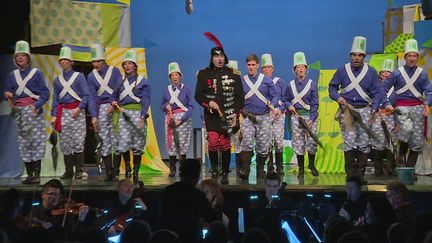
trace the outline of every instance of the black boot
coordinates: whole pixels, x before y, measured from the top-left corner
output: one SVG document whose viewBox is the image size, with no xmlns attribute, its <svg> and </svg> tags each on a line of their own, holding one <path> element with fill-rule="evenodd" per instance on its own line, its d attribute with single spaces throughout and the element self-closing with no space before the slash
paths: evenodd
<svg viewBox="0 0 432 243">
<path fill-rule="evenodd" d="M 386 149 L 386 162 L 385 171 L 387 176 L 397 176 L 396 167 L 395 153 L 393 153 L 390 149 Z"/>
<path fill-rule="evenodd" d="M 359 171 L 358 173 L 358 177 L 359 175 L 361 179 L 363 183 L 363 184 L 367 184 L 367 182 L 368 181 L 364 180 L 364 175 L 366 167 L 369 154 L 370 153 L 363 153 L 359 151 L 358 153 L 357 162 Z"/>
<path fill-rule="evenodd" d="M 353 152 L 354 153 L 351 149 L 351 151 L 344 151 L 345 163 L 345 170 L 347 177 L 349 177 L 353 175 L 354 170 L 354 166 L 355 160 Z"/>
<path fill-rule="evenodd" d="M 276 172 L 281 176 L 285 175 L 284 174 L 283 167 L 283 153 L 281 152 L 275 152 L 275 158 L 276 168 Z"/>
<path fill-rule="evenodd" d="M 251 159 L 253 154 L 252 151 L 242 151 L 241 154 L 240 159 L 241 157 L 241 162 L 242 168 L 240 173 L 239 178 L 243 180 L 248 180 L 250 171 L 250 167 Z"/>
<path fill-rule="evenodd" d="M 113 164 L 112 172 L 113 176 L 119 178 L 120 167 L 121 159 L 121 155 L 115 154 L 114 153 L 112 160 L 112 166 Z M 130 164 L 129 166 L 129 171 L 130 169 Z M 128 180 L 130 178 L 130 174 L 129 176 Z"/>
<path fill-rule="evenodd" d="M 103 156 L 102 159 L 104 163 L 106 175 L 105 181 L 108 182 L 115 181 L 114 178 L 115 177 L 114 175 L 112 162 L 112 156 L 110 155 L 106 156 Z"/>
<path fill-rule="evenodd" d="M 65 172 L 61 178 L 62 179 L 70 179 L 72 178 L 74 173 L 73 172 L 73 155 L 64 155 L 65 171 Z"/>
<path fill-rule="evenodd" d="M 402 142 L 400 142 L 399 149 L 399 151 L 397 161 L 397 166 L 402 167 L 406 166 L 406 155 L 408 151 L 408 143 Z"/>
<path fill-rule="evenodd" d="M 40 182 L 41 165 L 41 160 L 37 160 L 32 162 L 34 171 L 34 176 L 32 181 L 31 182 L 35 184 L 39 184 Z"/>
<path fill-rule="evenodd" d="M 297 177 L 299 179 L 303 179 L 304 177 L 304 155 L 297 155 L 297 161 L 299 169 Z"/>
<path fill-rule="evenodd" d="M 236 172 L 237 178 L 240 174 L 241 168 L 241 159 L 240 157 L 241 153 L 236 153 L 235 157 L 236 159 Z"/>
<path fill-rule="evenodd" d="M 176 173 L 176 156 L 169 156 L 169 166 L 170 170 L 169 177 L 174 177 Z"/>
<path fill-rule="evenodd" d="M 420 152 L 416 151 L 410 150 L 409 154 L 408 155 L 407 164 L 406 162 L 407 166 L 408 167 L 415 167 L 419 153 Z"/>
<path fill-rule="evenodd" d="M 264 156 L 257 153 L 256 160 L 256 175 L 257 179 L 265 179 L 266 175 L 266 174 L 264 170 L 265 164 L 266 158 L 267 160 L 268 155 L 264 155 Z"/>
<path fill-rule="evenodd" d="M 230 172 L 229 168 L 231 156 L 231 151 L 229 150 L 227 151 L 222 151 L 222 178 L 220 182 L 221 184 L 226 185 L 229 183 L 228 176 L 229 172 Z"/>
<path fill-rule="evenodd" d="M 33 181 L 34 170 L 33 166 L 34 166 L 33 162 L 24 162 L 25 168 L 26 168 L 27 178 L 21 182 L 24 184 L 31 184 L 32 179 Z"/>
<path fill-rule="evenodd" d="M 269 151 L 268 158 L 267 169 L 267 173 L 275 171 L 274 170 L 274 162 L 273 153 L 272 146 Z"/>
<path fill-rule="evenodd" d="M 211 170 L 210 170 L 212 178 L 217 178 L 218 176 L 218 151 L 209 151 L 209 156 L 211 168 Z"/>
<path fill-rule="evenodd" d="M 383 159 L 384 151 L 380 151 L 372 149 L 370 153 L 371 153 L 371 157 L 373 161 L 375 172 L 375 176 L 379 177 L 382 176 L 383 176 Z"/>
<path fill-rule="evenodd" d="M 76 153 L 73 155 L 75 168 L 75 178 L 78 179 L 82 179 L 83 177 L 83 172 L 84 156 L 84 152 L 80 152 L 82 153 Z"/>
<path fill-rule="evenodd" d="M 312 175 L 315 177 L 319 176 L 319 173 L 315 166 L 315 154 L 308 153 L 309 164 L 308 167 L 311 171 Z"/>
<path fill-rule="evenodd" d="M 125 178 L 130 179 L 131 177 L 131 169 L 130 160 L 131 162 L 130 155 L 130 151 L 129 151 L 122 153 L 123 159 L 125 163 Z M 116 169 L 117 176 L 119 174 L 120 170 L 120 166 Z M 120 165 L 120 163 L 118 164 Z"/>
<path fill-rule="evenodd" d="M 133 183 L 138 183 L 139 181 L 139 172 L 141 161 L 141 159 L 142 155 L 133 155 Z"/>
</svg>

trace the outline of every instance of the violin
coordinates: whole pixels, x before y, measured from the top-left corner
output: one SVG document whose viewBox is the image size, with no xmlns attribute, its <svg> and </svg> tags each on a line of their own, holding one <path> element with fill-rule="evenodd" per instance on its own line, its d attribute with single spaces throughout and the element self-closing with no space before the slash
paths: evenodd
<svg viewBox="0 0 432 243">
<path fill-rule="evenodd" d="M 80 207 L 85 206 L 86 206 L 84 203 L 80 202 L 73 202 L 68 206 L 70 207 L 64 207 L 67 205 L 61 205 L 62 207 L 53 208 L 51 211 L 51 215 L 56 216 L 67 214 L 74 215 L 78 215 Z"/>
</svg>

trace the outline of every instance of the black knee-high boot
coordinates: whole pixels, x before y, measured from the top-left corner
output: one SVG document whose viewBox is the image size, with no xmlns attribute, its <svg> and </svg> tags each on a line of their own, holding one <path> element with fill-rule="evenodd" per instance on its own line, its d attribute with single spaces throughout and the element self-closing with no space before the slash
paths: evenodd
<svg viewBox="0 0 432 243">
<path fill-rule="evenodd" d="M 244 180 L 248 180 L 250 169 L 251 159 L 253 155 L 253 152 L 251 151 L 242 151 L 241 154 L 240 159 L 241 157 L 241 172 L 239 176 L 240 179 Z"/>
<path fill-rule="evenodd" d="M 268 158 L 267 169 L 267 173 L 275 171 L 274 170 L 274 163 L 273 150 L 272 145 L 269 150 Z"/>
<path fill-rule="evenodd" d="M 174 177 L 176 173 L 176 156 L 169 156 L 169 166 L 170 170 L 169 177 Z"/>
<path fill-rule="evenodd" d="M 348 178 L 354 174 L 354 166 L 355 162 L 354 151 L 350 150 L 352 151 L 344 151 L 345 163 L 345 171 Z"/>
<path fill-rule="evenodd" d="M 397 166 L 406 166 L 407 162 L 406 159 L 406 155 L 408 151 L 408 143 L 402 142 L 400 142 L 399 149 L 399 151 L 397 161 Z"/>
<path fill-rule="evenodd" d="M 219 156 L 218 155 L 218 151 L 209 151 L 209 156 L 211 168 L 211 172 L 212 178 L 217 178 L 218 176 L 218 166 L 219 162 L 218 160 Z"/>
<path fill-rule="evenodd" d="M 283 176 L 284 175 L 283 164 L 283 153 L 281 152 L 275 152 L 275 157 L 276 171 L 279 175 Z"/>
<path fill-rule="evenodd" d="M 308 153 L 309 164 L 308 167 L 311 171 L 313 176 L 315 177 L 319 176 L 319 173 L 315 166 L 315 154 Z"/>
<path fill-rule="evenodd" d="M 304 177 L 304 155 L 297 155 L 297 164 L 298 162 L 299 171 L 297 177 L 299 179 L 305 178 Z"/>
<path fill-rule="evenodd" d="M 236 153 L 235 157 L 236 159 L 236 175 L 239 176 L 241 169 L 241 161 L 240 157 L 241 153 Z"/>
<path fill-rule="evenodd" d="M 82 179 L 83 177 L 83 172 L 84 156 L 84 152 L 79 152 L 81 153 L 75 153 L 73 156 L 75 168 L 75 171 L 76 179 Z"/>
<path fill-rule="evenodd" d="M 31 184 L 33 179 L 34 173 L 33 162 L 24 162 L 25 167 L 27 175 L 27 178 L 23 181 L 21 182 L 24 184 Z"/>
<path fill-rule="evenodd" d="M 32 182 L 33 183 L 40 183 L 41 164 L 41 160 L 39 160 L 31 162 L 33 163 L 34 175 Z"/>
<path fill-rule="evenodd" d="M 61 178 L 62 179 L 69 179 L 73 177 L 73 155 L 64 155 L 65 172 Z"/>
<path fill-rule="evenodd" d="M 269 155 L 261 155 L 257 153 L 256 160 L 256 173 L 257 179 L 264 179 L 266 174 L 265 174 L 264 170 L 265 162 L 268 156 Z"/>
<path fill-rule="evenodd" d="M 229 168 L 231 157 L 231 151 L 229 150 L 227 151 L 222 151 L 222 175 L 221 184 L 223 184 L 225 185 L 229 183 L 228 179 L 228 175 L 230 171 Z"/>
<path fill-rule="evenodd" d="M 375 172 L 375 176 L 382 176 L 383 174 L 383 159 L 384 151 L 380 151 L 372 149 L 370 153 L 371 153 L 371 157 L 373 161 Z"/>
<path fill-rule="evenodd" d="M 122 154 L 125 164 L 125 177 L 128 179 L 132 178 L 131 177 L 131 173 L 130 156 L 130 152 L 129 151 L 122 153 Z M 117 175 L 118 175 L 120 170 L 119 166 L 116 170 Z M 120 163 L 119 164 L 120 166 Z"/>
<path fill-rule="evenodd" d="M 104 163 L 105 167 L 106 176 L 105 181 L 109 182 L 112 181 L 118 181 L 118 179 L 115 175 L 114 172 L 113 163 L 113 159 L 111 155 L 107 155 L 109 156 L 103 156 L 102 159 Z"/>
<path fill-rule="evenodd" d="M 138 183 L 139 181 L 139 171 L 141 163 L 141 159 L 142 155 L 133 155 L 133 181 L 134 183 Z"/>
<path fill-rule="evenodd" d="M 112 160 L 113 167 L 112 171 L 113 175 L 117 177 L 117 178 L 119 177 L 120 167 L 121 159 L 121 155 L 115 154 L 113 156 L 113 162 Z"/>
</svg>

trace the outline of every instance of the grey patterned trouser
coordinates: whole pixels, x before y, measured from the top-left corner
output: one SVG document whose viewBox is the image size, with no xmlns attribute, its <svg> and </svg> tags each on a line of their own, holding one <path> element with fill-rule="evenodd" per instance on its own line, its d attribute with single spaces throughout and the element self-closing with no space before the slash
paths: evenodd
<svg viewBox="0 0 432 243">
<path fill-rule="evenodd" d="M 134 155 L 140 155 L 144 153 L 144 148 L 146 144 L 147 126 L 147 122 L 145 122 L 144 128 L 141 128 L 141 111 L 124 110 L 125 112 L 130 118 L 132 122 L 127 122 L 120 113 L 119 120 L 119 125 L 118 144 L 116 154 L 120 154 L 129 151 L 131 148 Z"/>
<path fill-rule="evenodd" d="M 377 116 L 371 128 L 377 139 L 370 139 L 370 141 L 372 149 L 380 151 L 389 148 L 389 145 L 385 137 L 384 130 L 381 124 L 381 118 Z M 397 138 L 395 132 L 393 131 L 396 125 L 395 115 L 391 114 L 391 115 L 378 114 L 381 116 L 385 123 L 387 127 L 387 129 L 390 134 L 390 141 L 394 147 Z"/>
<path fill-rule="evenodd" d="M 271 133 L 271 119 L 269 114 L 265 114 L 263 115 L 256 115 L 257 123 L 255 124 L 246 117 L 243 121 L 241 128 L 242 135 L 243 139 L 241 145 L 242 151 L 253 151 L 254 143 L 255 138 L 256 152 L 264 157 L 268 154 L 270 145 Z"/>
<path fill-rule="evenodd" d="M 42 109 L 35 115 L 31 114 L 32 110 L 30 105 L 25 107 L 17 107 L 17 112 L 14 113 L 16 124 L 18 145 L 21 157 L 24 162 L 29 162 L 33 161 L 42 160 L 45 154 L 45 147 L 46 139 L 47 135 L 45 127 L 45 122 L 43 113 Z"/>
<path fill-rule="evenodd" d="M 361 127 L 359 123 L 358 123 L 353 120 L 351 126 L 348 128 L 346 127 L 344 119 L 345 115 L 343 111 L 338 118 L 343 136 L 344 142 L 344 151 L 359 150 L 363 153 L 370 153 L 369 142 L 369 137 L 366 131 Z M 371 107 L 365 107 L 363 108 L 352 108 L 359 113 L 363 122 L 368 126 L 370 126 L 369 121 L 371 117 Z"/>
<path fill-rule="evenodd" d="M 285 118 L 285 114 L 283 114 L 277 118 L 272 118 L 272 134 L 271 143 L 273 143 L 275 150 L 276 153 L 281 153 L 283 152 L 284 144 L 284 134 Z"/>
<path fill-rule="evenodd" d="M 176 129 L 179 139 L 179 151 L 176 150 L 176 148 L 174 140 L 174 131 L 172 131 L 171 138 L 171 144 L 169 144 L 167 148 L 169 156 L 174 156 L 179 155 L 177 154 L 183 155 L 187 154 L 190 145 L 190 141 L 192 130 L 192 121 L 193 120 L 189 119 L 188 120 L 184 122 L 179 126 Z M 186 112 L 178 112 L 180 113 L 175 113 L 171 116 L 176 120 L 180 120 L 181 118 L 185 113 Z M 168 130 L 167 124 L 165 121 L 165 138 L 168 139 L 167 135 L 168 133 L 167 128 Z"/>
<path fill-rule="evenodd" d="M 317 150 L 317 145 L 313 139 L 310 136 L 306 129 L 301 126 L 299 120 L 295 115 L 291 115 L 291 123 L 293 135 L 292 138 L 292 145 L 295 153 L 299 155 L 304 155 L 306 151 L 311 154 L 316 154 Z M 316 119 L 312 125 L 311 129 L 314 134 L 317 134 L 318 127 L 318 123 Z M 308 114 L 303 116 L 301 116 L 305 121 L 307 124 L 310 119 Z"/>
<path fill-rule="evenodd" d="M 101 104 L 99 108 L 98 121 L 99 126 L 98 131 L 98 133 L 102 140 L 102 156 L 107 156 L 111 154 L 113 148 L 117 142 L 116 140 L 117 138 L 114 133 L 112 119 L 112 112 L 108 114 L 107 115 L 108 108 L 111 106 L 108 104 Z"/>
<path fill-rule="evenodd" d="M 231 137 L 231 143 L 233 144 L 235 153 L 240 153 L 241 151 L 241 130 L 238 131 L 238 132 Z"/>
<path fill-rule="evenodd" d="M 79 153 L 84 151 L 84 146 L 86 134 L 86 124 L 85 113 L 82 109 L 77 119 L 73 119 L 72 116 L 73 109 L 63 109 L 63 112 L 61 120 L 62 131 L 59 133 L 60 141 L 60 146 L 62 151 L 64 155 L 71 155 L 75 153 Z"/>
<path fill-rule="evenodd" d="M 424 140 L 424 128 L 425 118 L 423 115 L 423 105 L 418 105 L 414 106 L 411 106 L 407 107 L 409 111 L 409 117 L 411 120 L 413 124 L 413 132 L 411 136 L 409 137 L 403 136 L 406 134 L 410 134 L 403 131 L 403 126 L 400 126 L 400 131 L 398 135 L 398 138 L 403 141 L 408 141 L 409 147 L 411 150 L 416 151 L 420 151 L 422 146 L 423 146 Z"/>
</svg>

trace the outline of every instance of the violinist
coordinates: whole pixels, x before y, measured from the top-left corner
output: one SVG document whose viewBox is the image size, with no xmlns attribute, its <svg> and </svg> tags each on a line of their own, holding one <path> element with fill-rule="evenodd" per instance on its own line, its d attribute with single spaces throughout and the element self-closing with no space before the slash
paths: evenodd
<svg viewBox="0 0 432 243">
<path fill-rule="evenodd" d="M 127 179 L 123 179 L 118 182 L 117 187 L 118 196 L 114 199 L 106 202 L 103 208 L 105 211 L 105 213 L 97 219 L 96 223 L 100 229 L 107 230 L 107 235 L 111 236 L 120 233 L 124 228 L 126 222 L 130 219 L 138 219 L 145 220 L 147 215 L 147 207 L 140 196 L 143 196 L 134 194 L 134 185 L 131 180 Z"/>
<path fill-rule="evenodd" d="M 41 226 L 46 229 L 47 229 L 53 233 L 55 238 L 62 238 L 62 234 L 71 235 L 75 235 L 83 225 L 89 210 L 88 206 L 79 203 L 78 206 L 72 201 L 63 196 L 64 189 L 62 183 L 57 179 L 52 179 L 43 185 L 41 196 L 42 200 L 41 204 L 35 209 L 32 220 L 35 226 Z"/>
</svg>

